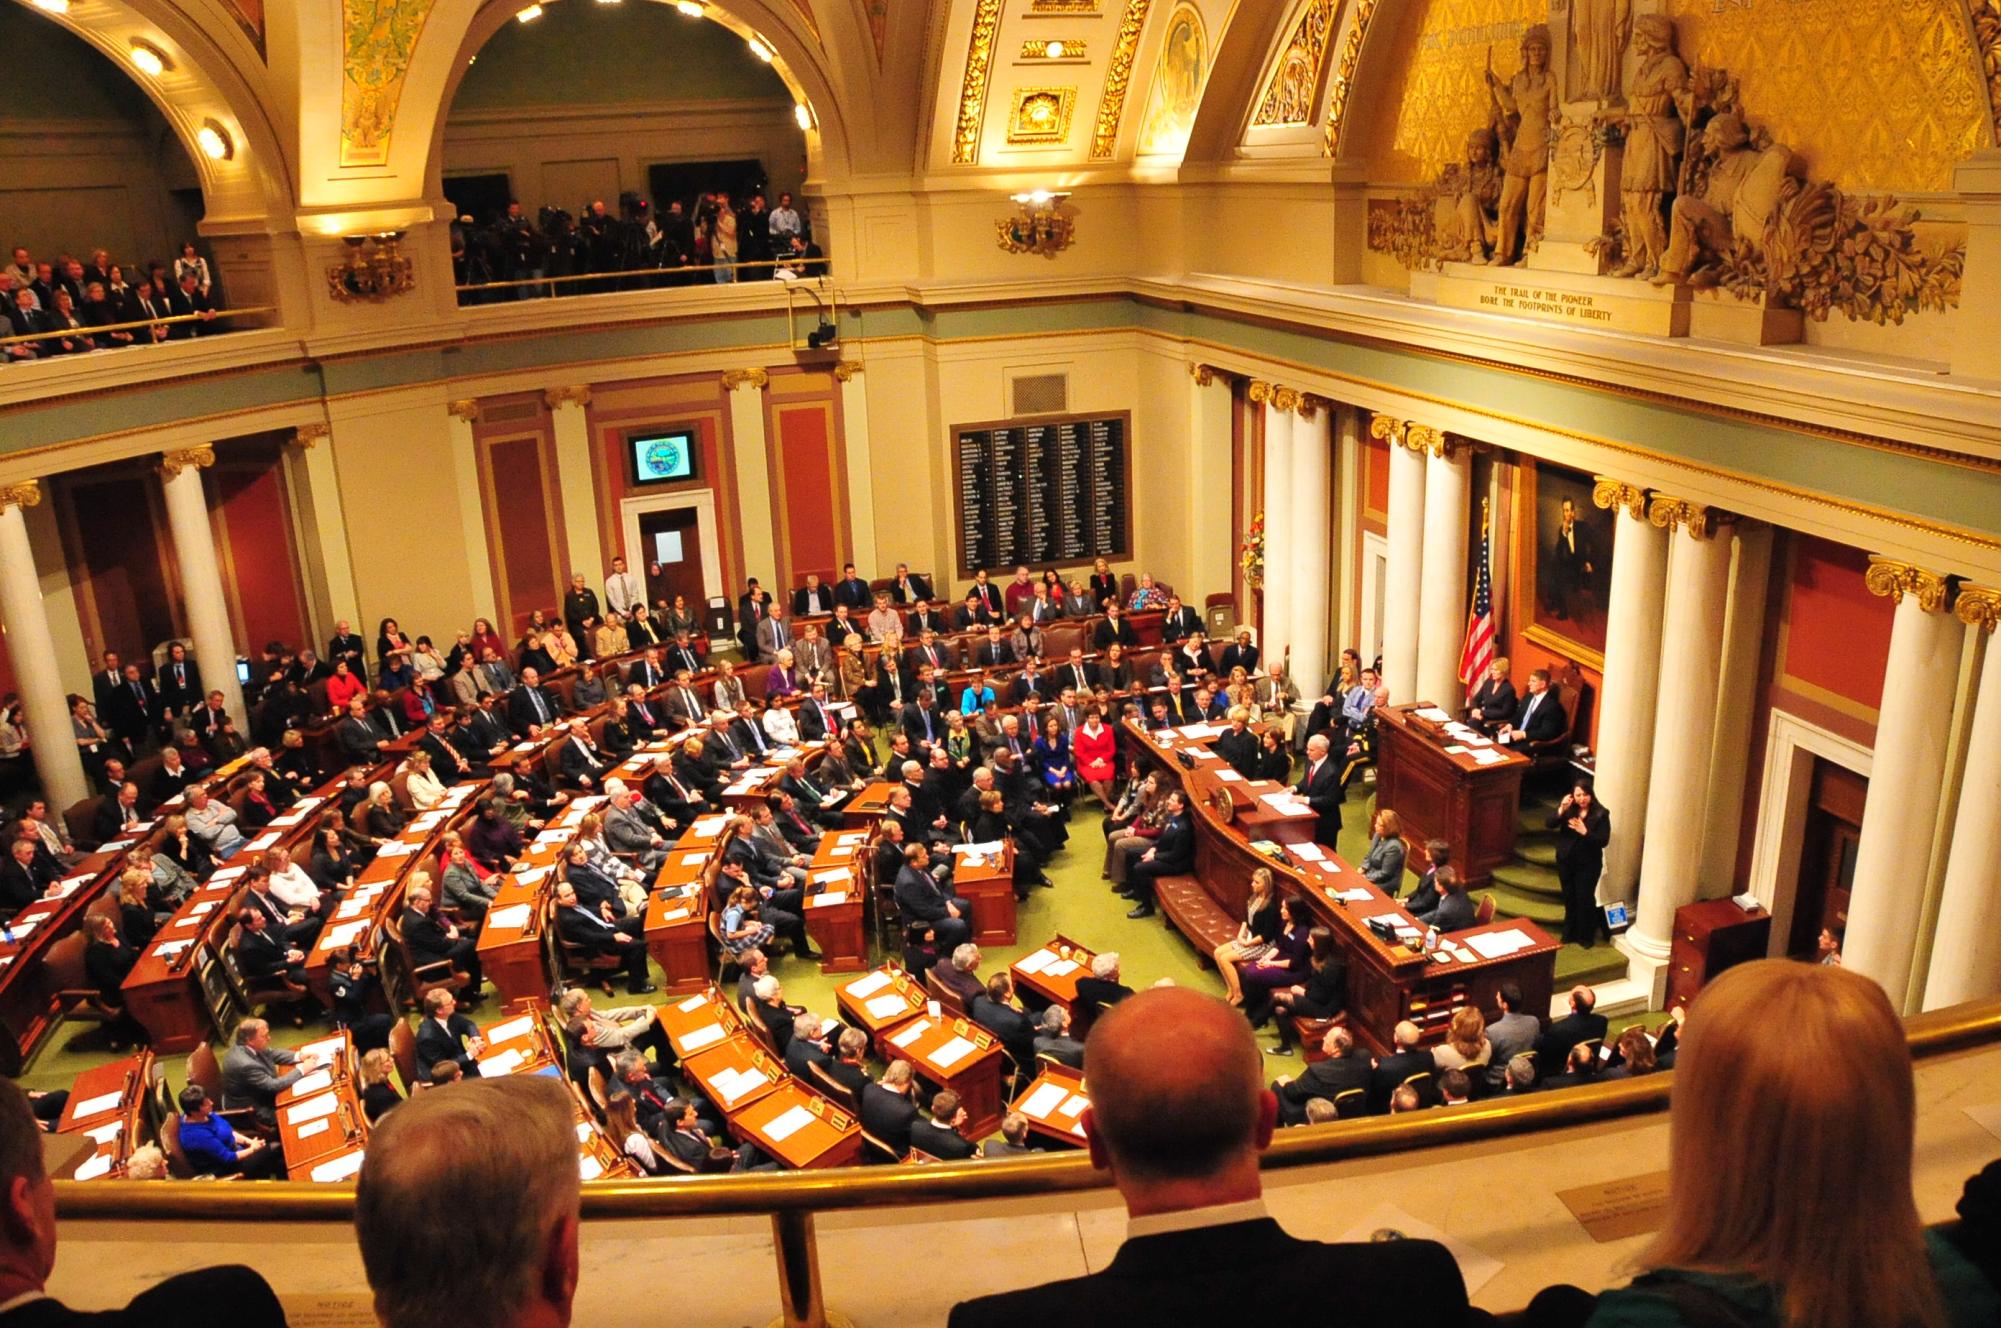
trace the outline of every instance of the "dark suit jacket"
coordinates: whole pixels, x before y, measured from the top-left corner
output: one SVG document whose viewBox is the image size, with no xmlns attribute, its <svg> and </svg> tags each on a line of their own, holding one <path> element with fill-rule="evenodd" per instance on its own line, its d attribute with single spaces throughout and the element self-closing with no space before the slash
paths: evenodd
<svg viewBox="0 0 2001 1328">
<path fill-rule="evenodd" d="M 1536 1065 L 1539 1078 L 1547 1078 L 1563 1074 L 1569 1053 L 1579 1043 L 1604 1038 L 1609 1024 L 1606 1017 L 1595 1013 L 1581 1014 L 1573 1012 L 1560 1019 L 1553 1021 L 1543 1033 L 1536 1046 Z"/>
<path fill-rule="evenodd" d="M 468 1075 L 478 1074 L 475 1060 L 464 1048 L 465 1041 L 478 1035 L 478 1028 L 470 1018 L 463 1013 L 455 1012 L 448 1018 L 448 1028 L 441 1028 L 435 1018 L 427 1015 L 418 1024 L 415 1040 L 419 1076 L 427 1082 L 430 1078 L 430 1068 L 441 1060 L 455 1060 Z"/>
<path fill-rule="evenodd" d="M 870 607 L 872 603 L 872 594 L 868 582 L 858 577 L 836 582 L 833 589 L 835 605 L 846 604 L 852 609 L 859 610 Z"/>
<path fill-rule="evenodd" d="M 901 1157 L 910 1150 L 912 1127 L 919 1113 L 908 1095 L 896 1093 L 872 1083 L 864 1086 L 860 1093 L 859 1116 L 861 1128 L 873 1138 L 881 1142 Z"/>
<path fill-rule="evenodd" d="M 0 1316 L 0 1328 L 210 1328 L 217 1320 L 217 1308 L 226 1306 L 229 1323 L 247 1328 L 283 1328 L 288 1319 L 265 1279 L 247 1267 L 231 1265 L 205 1268 L 173 1276 L 144 1291 L 122 1309 L 99 1312 L 74 1311 L 53 1298 L 32 1301 Z"/>
<path fill-rule="evenodd" d="M 546 706 L 546 718 L 539 720 L 529 696 L 530 689 L 524 685 L 516 688 L 509 696 L 507 704 L 507 714 L 508 722 L 517 735 L 526 736 L 531 724 L 551 722 L 560 716 L 561 710 L 556 698 L 547 688 L 536 688 Z"/>
<path fill-rule="evenodd" d="M 967 1002 L 967 1011 L 970 1018 L 999 1037 L 1004 1048 L 1019 1066 L 1031 1065 L 1035 1055 L 1036 1029 L 1029 1017 L 1018 1009 L 995 1002 L 982 994 Z"/>
<path fill-rule="evenodd" d="M 1306 1103 L 1315 1097 L 1332 1101 L 1342 1092 L 1357 1089 L 1368 1090 L 1372 1071 L 1366 1057 L 1359 1052 L 1343 1058 L 1329 1058 L 1307 1064 L 1298 1077 L 1277 1089 L 1282 1124 L 1299 1124 L 1305 1122 Z"/>
<path fill-rule="evenodd" d="M 1336 844 L 1341 824 L 1340 807 L 1346 796 L 1341 784 L 1338 762 L 1331 753 L 1315 772 L 1309 764 L 1296 789 L 1316 812 L 1315 842 L 1330 846 Z"/>
<path fill-rule="evenodd" d="M 1163 640 L 1170 643 L 1182 641 L 1195 632 L 1201 630 L 1201 618 L 1194 609 L 1184 604 L 1178 612 L 1168 612 L 1163 621 Z"/>
<path fill-rule="evenodd" d="M 1119 982 L 1095 977 L 1079 978 L 1076 984 L 1077 993 L 1076 1010 L 1105 1009 L 1134 994 L 1133 989 Z"/>
<path fill-rule="evenodd" d="M 1406 1240 L 1374 1244 L 1330 1244 L 1296 1239 L 1269 1218 L 1127 1240 L 1103 1272 L 960 1303 L 951 1311 L 948 1328 L 1101 1328 L 1109 1324 L 1174 1324 L 1189 1328 L 1231 1328 L 1235 1325 L 1303 1321 L 1351 1324 L 1396 1324 L 1400 1328 L 1456 1328 L 1467 1319 L 1467 1297 L 1458 1266 L 1444 1247 L 1430 1241 Z"/>
<path fill-rule="evenodd" d="M 1436 1074 L 1436 1061 L 1429 1050 L 1421 1048 L 1412 1051 L 1395 1053 L 1380 1060 L 1370 1079 L 1369 1107 L 1372 1111 L 1380 1113 L 1388 1110 L 1391 1096 L 1397 1087 L 1412 1076 L 1421 1073 Z M 1436 1101 L 1435 1077 L 1430 1100 Z"/>
<path fill-rule="evenodd" d="M 205 695 L 199 667 L 195 660 L 187 659 L 178 666 L 170 660 L 159 669 L 160 701 L 167 710 L 175 712 L 201 704 Z M 177 667 L 184 675 L 184 680 L 176 677 Z"/>
<path fill-rule="evenodd" d="M 1511 681 L 1503 680 L 1497 681 L 1490 677 L 1483 679 L 1468 699 L 1468 707 L 1482 710 L 1482 722 L 1511 720 L 1517 714 L 1518 702 L 1516 691 Z"/>
<path fill-rule="evenodd" d="M 1214 750 L 1231 768 L 1248 779 L 1253 778 L 1260 754 L 1260 743 L 1258 737 L 1247 728 L 1240 734 L 1233 731 L 1227 731 L 1217 737 L 1214 743 Z"/>
<path fill-rule="evenodd" d="M 115 796 L 107 796 L 100 805 L 93 819 L 93 829 L 101 842 L 109 842 L 121 837 L 123 810 Z M 139 810 L 135 804 L 135 814 Z"/>
<path fill-rule="evenodd" d="M 1125 616 L 1121 615 L 1116 624 L 1108 617 L 1097 625 L 1093 632 L 1094 647 L 1101 651 L 1116 641 L 1129 649 L 1139 645 L 1137 634 Z"/>
<path fill-rule="evenodd" d="M 947 1160 L 961 1160 L 973 1157 L 977 1151 L 975 1145 L 954 1130 L 927 1119 L 914 1122 L 909 1133 L 911 1146 L 931 1156 Z"/>
<path fill-rule="evenodd" d="M 1566 717 L 1562 705 L 1554 691 L 1546 689 L 1538 698 L 1536 694 L 1524 694 L 1512 726 L 1523 730 L 1530 742 L 1542 742 L 1559 738 L 1565 729 Z M 1532 703 L 1536 706 L 1533 715 L 1528 714 Z"/>
<path fill-rule="evenodd" d="M 1234 641 L 1224 647 L 1220 660 L 1218 672 L 1226 679 L 1234 667 L 1243 666 L 1248 674 L 1256 671 L 1260 658 L 1259 648 L 1255 646 L 1241 646 Z"/>
</svg>

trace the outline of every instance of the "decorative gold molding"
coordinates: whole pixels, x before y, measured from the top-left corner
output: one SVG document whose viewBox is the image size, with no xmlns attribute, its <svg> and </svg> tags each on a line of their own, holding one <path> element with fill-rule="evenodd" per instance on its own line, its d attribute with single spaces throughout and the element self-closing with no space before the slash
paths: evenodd
<svg viewBox="0 0 2001 1328">
<path fill-rule="evenodd" d="M 1088 58 L 1087 42 L 1080 38 L 1026 38 L 1022 43 L 1018 61 L 1038 64 L 1055 62 L 1082 61 Z"/>
<path fill-rule="evenodd" d="M 1313 419 L 1322 408 L 1331 408 L 1333 403 L 1327 399 L 1304 390 L 1253 379 L 1247 385 L 1247 399 L 1254 404 L 1266 404 L 1276 411 L 1295 414 L 1305 419 Z M 1190 364 L 1190 370 L 1199 386 L 1207 386 L 1218 374 L 1227 376 L 1227 372 L 1205 364 Z"/>
<path fill-rule="evenodd" d="M 1327 52 L 1338 0 L 1307 0 L 1285 44 L 1273 65 L 1251 122 L 1257 127 L 1310 124 L 1323 82 Z"/>
<path fill-rule="evenodd" d="M 977 161 L 997 32 L 1002 8 L 1001 0 L 979 0 L 974 14 L 955 130 L 952 158 L 954 164 L 969 164 Z"/>
<path fill-rule="evenodd" d="M 1031 0 L 1030 15 L 1052 15 L 1085 16 L 1099 14 L 1099 0 Z"/>
<path fill-rule="evenodd" d="M 1369 429 L 1370 437 L 1389 443 L 1392 447 L 1401 446 L 1418 453 L 1450 460 L 1463 451 L 1485 451 L 1488 445 L 1414 421 L 1403 420 L 1372 411 Z"/>
<path fill-rule="evenodd" d="M 1368 27 L 1379 0 L 1357 0 L 1331 89 L 1326 124 L 1324 156 L 1331 159 L 1337 156 L 1347 108 L 1361 48 L 1366 36 Z"/>
<path fill-rule="evenodd" d="M 468 398 L 448 401 L 446 407 L 448 415 L 470 423 L 478 422 L 479 404 L 477 400 Z"/>
<path fill-rule="evenodd" d="M 864 365 L 858 361 L 843 361 L 834 365 L 832 371 L 833 375 L 838 382 L 845 383 L 850 381 L 857 375 L 863 372 Z"/>
<path fill-rule="evenodd" d="M 1948 577 L 1907 562 L 1871 554 L 1865 576 L 1865 586 L 1873 595 L 1890 597 L 1893 601 L 1900 604 L 1907 593 L 1914 596 L 1920 608 L 1926 612 L 1937 612 L 1945 608 L 1951 587 Z"/>
<path fill-rule="evenodd" d="M 552 411 L 562 408 L 565 404 L 573 404 L 581 408 L 589 405 L 591 401 L 591 388 L 587 385 L 574 385 L 547 389 L 543 394 L 545 405 Z"/>
<path fill-rule="evenodd" d="M 725 392 L 733 392 L 745 386 L 762 390 L 769 386 L 769 374 L 764 368 L 749 368 L 749 369 L 725 371 L 720 379 Z"/>
<path fill-rule="evenodd" d="M 1152 0 L 1127 0 L 1101 96 L 1090 154 L 1093 160 L 1111 159 L 1115 152 L 1123 110 L 1129 89 L 1135 54 Z"/>
<path fill-rule="evenodd" d="M 30 479 L 0 488 L 0 513 L 12 507 L 27 508 L 37 506 L 44 500 L 39 480 Z"/>
<path fill-rule="evenodd" d="M 215 465 L 216 457 L 212 445 L 204 443 L 162 454 L 159 466 L 163 479 L 170 482 L 177 478 L 184 470 L 197 470 Z"/>
<path fill-rule="evenodd" d="M 330 436 L 330 426 L 322 421 L 295 426 L 290 443 L 302 450 L 311 450 L 321 441 Z"/>
<path fill-rule="evenodd" d="M 1702 541 L 1710 538 L 1721 525 L 1735 520 L 1734 516 L 1719 509 L 1662 493 L 1653 493 L 1649 501 L 1648 520 L 1656 527 L 1672 532 L 1679 527 L 1685 527 L 1692 538 Z"/>
<path fill-rule="evenodd" d="M 1955 614 L 1963 624 L 1991 633 L 2001 626 L 2001 587 L 1961 583 L 1955 599 Z"/>
<path fill-rule="evenodd" d="M 1592 495 L 1593 504 L 1598 508 L 1610 510 L 1623 508 L 1633 519 L 1644 521 L 1648 516 L 1649 496 L 1646 489 L 1611 478 L 1596 475 Z"/>
<path fill-rule="evenodd" d="M 1197 387 L 1206 387 L 1212 385 L 1215 381 L 1218 372 L 1214 366 L 1198 362 L 1189 362 L 1186 366 Z"/>
<path fill-rule="evenodd" d="M 1006 143 L 1013 145 L 1043 145 L 1060 144 L 1067 140 L 1073 115 L 1077 92 L 1075 87 L 1032 87 L 1017 90 L 1008 120 Z"/>
<path fill-rule="evenodd" d="M 2001 5 L 1994 0 L 1980 0 L 1972 6 L 1971 16 L 1974 33 L 1988 87 L 1988 94 L 1996 138 L 2001 141 Z"/>
</svg>

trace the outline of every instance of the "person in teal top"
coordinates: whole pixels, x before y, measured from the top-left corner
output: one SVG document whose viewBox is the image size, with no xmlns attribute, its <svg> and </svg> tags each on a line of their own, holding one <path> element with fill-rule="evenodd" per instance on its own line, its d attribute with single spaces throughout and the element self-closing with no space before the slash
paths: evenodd
<svg viewBox="0 0 2001 1328">
<path fill-rule="evenodd" d="M 1767 960 L 1735 967 L 1707 986 L 1689 1009 L 1676 1064 L 1671 1113 L 1668 1203 L 1662 1232 L 1640 1260 L 1648 1273 L 1598 1298 L 1586 1328 L 1974 1328 L 2001 1323 L 2001 1293 L 1950 1244 L 1925 1232 L 1912 1194 L 1914 1085 L 1904 1029 L 1878 984 L 1843 968 Z"/>
</svg>

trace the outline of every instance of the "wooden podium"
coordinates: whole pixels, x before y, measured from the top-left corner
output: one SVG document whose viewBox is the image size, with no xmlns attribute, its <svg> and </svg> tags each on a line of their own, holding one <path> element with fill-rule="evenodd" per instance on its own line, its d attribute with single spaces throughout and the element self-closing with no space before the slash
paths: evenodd
<svg viewBox="0 0 2001 1328">
<path fill-rule="evenodd" d="M 1505 745 L 1468 743 L 1418 713 L 1435 709 L 1427 703 L 1376 708 L 1377 808 L 1397 811 L 1406 842 L 1416 849 L 1411 861 L 1422 861 L 1423 842 L 1436 838 L 1451 844 L 1453 864 L 1470 890 L 1488 883 L 1495 867 L 1510 860 L 1518 828 L 1522 779 L 1532 762 Z M 1497 753 L 1484 764 L 1476 752 Z"/>
</svg>

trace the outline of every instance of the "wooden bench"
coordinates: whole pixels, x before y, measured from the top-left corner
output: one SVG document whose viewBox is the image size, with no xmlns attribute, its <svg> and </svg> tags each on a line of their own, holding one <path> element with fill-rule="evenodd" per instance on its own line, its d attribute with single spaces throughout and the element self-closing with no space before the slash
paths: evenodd
<svg viewBox="0 0 2001 1328">
<path fill-rule="evenodd" d="M 1240 925 L 1209 894 L 1195 877 L 1188 875 L 1160 877 L 1156 883 L 1158 904 L 1166 921 L 1189 940 L 1205 965 L 1214 963 L 1211 957 L 1215 949 L 1235 936 Z"/>
</svg>

